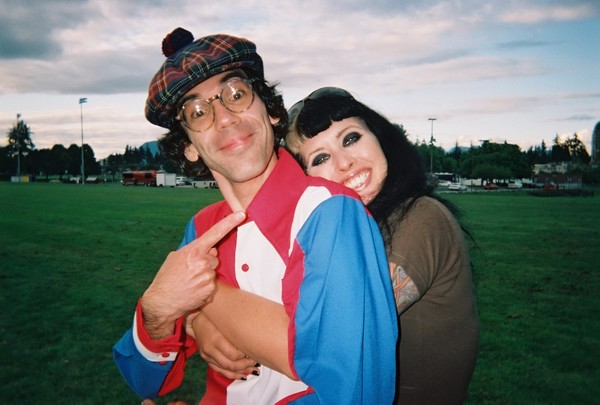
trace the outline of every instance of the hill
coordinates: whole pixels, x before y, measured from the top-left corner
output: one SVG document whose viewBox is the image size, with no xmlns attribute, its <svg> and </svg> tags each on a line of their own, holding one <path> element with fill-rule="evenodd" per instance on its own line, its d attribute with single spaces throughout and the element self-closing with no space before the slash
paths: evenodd
<svg viewBox="0 0 600 405">
<path fill-rule="evenodd" d="M 158 141 L 148 141 L 150 142 L 146 142 L 140 146 L 140 149 L 146 149 L 150 151 L 154 156 L 158 155 L 159 153 Z"/>
</svg>

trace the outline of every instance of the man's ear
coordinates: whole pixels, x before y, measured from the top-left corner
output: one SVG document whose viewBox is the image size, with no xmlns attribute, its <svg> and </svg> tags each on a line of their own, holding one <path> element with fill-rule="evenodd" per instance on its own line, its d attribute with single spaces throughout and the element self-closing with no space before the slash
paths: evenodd
<svg viewBox="0 0 600 405">
<path fill-rule="evenodd" d="M 186 147 L 184 151 L 184 155 L 188 161 L 189 160 L 191 162 L 195 162 L 199 160 L 199 156 L 197 151 L 193 144 L 189 143 Z"/>
</svg>

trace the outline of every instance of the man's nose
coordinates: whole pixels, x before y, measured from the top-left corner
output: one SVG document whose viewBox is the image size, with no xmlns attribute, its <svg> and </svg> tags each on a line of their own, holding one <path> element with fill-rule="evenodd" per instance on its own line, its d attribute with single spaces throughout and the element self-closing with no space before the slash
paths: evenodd
<svg viewBox="0 0 600 405">
<path fill-rule="evenodd" d="M 215 115 L 215 123 L 216 127 L 220 129 L 232 124 L 240 121 L 240 117 L 238 113 L 233 112 L 227 109 L 219 100 L 215 100 L 212 105 L 213 105 L 213 111 Z"/>
</svg>

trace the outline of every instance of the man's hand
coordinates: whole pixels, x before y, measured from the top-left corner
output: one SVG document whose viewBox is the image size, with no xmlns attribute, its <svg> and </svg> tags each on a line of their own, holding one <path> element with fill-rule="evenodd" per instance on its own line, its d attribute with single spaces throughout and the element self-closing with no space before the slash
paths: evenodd
<svg viewBox="0 0 600 405">
<path fill-rule="evenodd" d="M 245 212 L 234 212 L 216 224 L 196 240 L 176 251 L 169 253 L 151 284 L 142 297 L 141 304 L 145 327 L 151 337 L 157 341 L 173 334 L 176 319 L 199 308 L 209 301 L 215 289 L 215 270 L 219 262 L 215 245 L 232 230 L 245 220 Z"/>
<path fill-rule="evenodd" d="M 228 378 L 234 380 L 244 378 L 253 372 L 256 376 L 260 371 L 260 365 L 254 360 L 247 356 L 226 339 L 213 323 L 200 311 L 189 315 L 186 319 L 186 332 L 196 340 L 200 356 L 204 359 L 210 368 Z"/>
</svg>

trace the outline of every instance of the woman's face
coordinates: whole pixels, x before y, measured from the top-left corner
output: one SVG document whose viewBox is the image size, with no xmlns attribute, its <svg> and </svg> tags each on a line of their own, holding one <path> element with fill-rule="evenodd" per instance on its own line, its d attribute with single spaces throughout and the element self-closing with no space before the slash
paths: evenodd
<svg viewBox="0 0 600 405">
<path fill-rule="evenodd" d="M 387 175 L 387 162 L 379 143 L 375 136 L 359 118 L 351 117 L 338 122 L 333 122 L 329 128 L 312 138 L 304 140 L 300 147 L 300 154 L 308 175 L 322 177 L 343 184 L 357 192 L 364 204 L 370 203 L 379 192 Z"/>
</svg>

